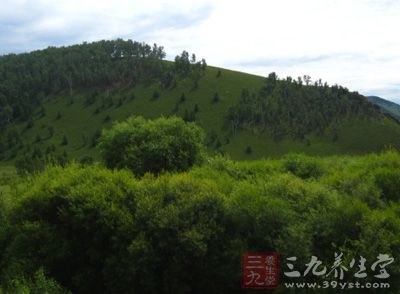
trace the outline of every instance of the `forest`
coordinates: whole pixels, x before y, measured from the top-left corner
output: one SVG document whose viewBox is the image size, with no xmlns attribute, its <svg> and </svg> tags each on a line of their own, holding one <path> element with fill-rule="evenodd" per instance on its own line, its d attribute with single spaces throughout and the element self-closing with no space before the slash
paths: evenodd
<svg viewBox="0 0 400 294">
<path fill-rule="evenodd" d="M 313 133 L 321 134 L 329 127 L 337 129 L 343 121 L 352 117 L 365 118 L 378 118 L 382 115 L 378 107 L 368 102 L 365 97 L 356 92 L 352 92 L 341 86 L 335 85 L 331 86 L 319 80 L 312 83 L 310 77 L 306 75 L 302 78 L 294 79 L 290 77 L 280 80 L 275 73 L 271 73 L 266 79 L 263 87 L 256 93 L 251 93 L 245 89 L 241 93 L 240 102 L 229 110 L 227 117 L 234 133 L 239 128 L 257 128 L 270 134 L 277 140 L 287 136 L 297 139 L 303 140 L 307 134 Z"/>
<path fill-rule="evenodd" d="M 195 55 L 191 56 L 185 51 L 175 59 L 174 68 L 162 61 L 166 55 L 162 46 L 150 45 L 130 40 L 117 39 L 110 41 L 102 41 L 58 48 L 53 47 L 24 54 L 12 54 L 0 56 L 0 126 L 5 126 L 16 120 L 28 121 L 33 114 L 35 109 L 41 105 L 49 94 L 59 93 L 61 91 L 68 91 L 71 96 L 75 90 L 90 87 L 106 88 L 111 85 L 128 83 L 134 85 L 140 82 L 150 83 L 156 81 L 161 82 L 163 87 L 167 88 L 173 86 L 176 75 L 190 75 L 197 80 L 206 66 L 205 59 L 197 63 Z"/>
</svg>

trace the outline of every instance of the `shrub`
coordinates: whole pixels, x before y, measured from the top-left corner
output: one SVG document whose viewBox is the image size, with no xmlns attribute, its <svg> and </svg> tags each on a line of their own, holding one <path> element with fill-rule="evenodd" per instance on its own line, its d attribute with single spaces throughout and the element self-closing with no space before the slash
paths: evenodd
<svg viewBox="0 0 400 294">
<path fill-rule="evenodd" d="M 39 267 L 44 267 L 51 277 L 75 293 L 154 293 L 165 292 L 180 293 L 186 289 L 200 289 L 196 293 L 204 293 L 211 282 L 220 289 L 226 287 L 225 257 L 233 258 L 224 254 L 228 245 L 226 241 L 223 199 L 216 186 L 212 182 L 187 175 L 168 175 L 158 178 L 150 176 L 144 177 L 140 182 L 136 181 L 128 171 L 112 171 L 98 166 L 82 167 L 72 165 L 65 168 L 51 167 L 32 181 L 29 189 L 24 193 L 11 214 L 10 232 L 7 249 L 3 253 L 3 273 L 11 274 L 17 272 L 31 278 Z"/>
<path fill-rule="evenodd" d="M 283 160 L 283 169 L 303 179 L 314 178 L 319 178 L 323 173 L 323 168 L 321 163 L 317 159 L 300 154 L 288 154 Z"/>
<path fill-rule="evenodd" d="M 161 118 L 154 120 L 146 120 L 142 117 L 132 117 L 124 122 L 115 124 L 111 129 L 103 131 L 102 137 L 100 139 L 99 148 L 107 167 L 112 168 L 127 168 L 131 170 L 139 177 L 148 171 L 157 174 L 164 171 L 183 171 L 202 161 L 204 150 L 203 142 L 204 140 L 204 134 L 202 130 L 193 123 L 185 123 L 181 118 Z"/>
<path fill-rule="evenodd" d="M 33 180 L 29 188 L 22 196 L 15 210 L 11 211 L 9 236 L 7 249 L 2 254 L 2 260 L 6 266 L 2 268 L 4 274 L 21 273 L 30 278 L 40 267 L 44 267 L 50 275 L 67 288 L 80 293 L 99 293 L 104 291 L 103 286 L 106 282 L 102 272 L 109 259 L 118 255 L 119 249 L 128 247 L 127 238 L 133 233 L 132 218 L 128 208 L 134 200 L 131 195 L 135 184 L 131 174 L 127 172 L 113 172 L 106 169 L 94 166 L 81 169 L 77 164 L 64 168 L 58 167 L 51 167 Z"/>
<path fill-rule="evenodd" d="M 9 293 L 32 294 L 66 294 L 71 293 L 59 285 L 56 281 L 47 277 L 44 273 L 43 268 L 40 268 L 34 275 L 33 279 L 28 279 L 22 276 L 12 277 L 10 280 L 12 281 L 7 281 L 7 285 L 2 289 L 0 286 L 0 292 L 1 294 L 4 288 L 4 293 Z"/>
<path fill-rule="evenodd" d="M 160 93 L 156 90 L 155 90 L 152 95 L 152 99 L 155 100 L 159 98 L 160 97 Z"/>
<path fill-rule="evenodd" d="M 85 106 L 89 106 L 95 104 L 97 101 L 98 92 L 97 91 L 93 91 L 93 92 L 87 95 L 85 99 Z"/>
<path fill-rule="evenodd" d="M 64 135 L 62 140 L 61 145 L 66 146 L 64 145 L 68 145 L 68 139 L 66 135 Z"/>
<path fill-rule="evenodd" d="M 219 94 L 217 93 L 215 93 L 212 100 L 212 103 L 218 103 L 220 100 Z"/>
<path fill-rule="evenodd" d="M 111 119 L 110 115 L 107 115 L 103 120 L 103 122 L 110 122 L 111 120 Z"/>
<path fill-rule="evenodd" d="M 93 163 L 94 161 L 94 159 L 90 156 L 85 156 L 81 158 L 79 162 L 83 165 L 89 165 Z"/>
<path fill-rule="evenodd" d="M 179 102 L 182 103 L 186 101 L 186 97 L 184 93 L 182 93 L 181 98 L 180 96 Z"/>
<path fill-rule="evenodd" d="M 59 293 L 57 283 L 75 293 L 210 293 L 240 293 L 240 262 L 242 253 L 268 251 L 282 253 L 282 269 L 286 271 L 285 259 L 290 256 L 298 257 L 294 267 L 302 273 L 311 256 L 318 257 L 328 269 L 334 264 L 334 253 L 344 252 L 345 279 L 351 279 L 358 270 L 359 256 L 365 256 L 368 275 L 364 282 L 376 282 L 375 276 L 381 268 L 372 271 L 371 266 L 379 253 L 397 257 L 400 252 L 400 203 L 383 201 L 375 207 L 360 195 L 369 192 L 378 193 L 376 204 L 379 199 L 378 179 L 397 179 L 396 172 L 400 156 L 391 155 L 390 161 L 380 162 L 381 155 L 321 159 L 302 156 L 295 166 L 303 168 L 304 162 L 317 164 L 324 172 L 321 177 L 306 181 L 282 167 L 289 159 L 237 162 L 221 157 L 209 158 L 207 164 L 182 173 L 168 173 L 157 176 L 148 174 L 137 180 L 129 170 L 110 170 L 98 165 L 84 166 L 76 164 L 64 167 L 49 167 L 41 174 L 28 178 L 14 198 L 0 198 L 0 283 L 6 293 Z M 395 262 L 387 267 L 391 279 L 381 281 L 390 283 L 390 293 L 399 293 L 400 266 Z M 142 127 L 142 123 L 152 130 L 159 127 L 152 121 L 132 119 L 139 126 L 134 131 L 150 136 L 148 129 Z M 390 189 L 397 182 L 391 180 L 380 185 Z M 300 280 L 310 282 L 314 279 L 310 274 Z M 353 257 L 357 263 L 349 266 Z M 284 282 L 290 281 L 282 275 Z"/>
<path fill-rule="evenodd" d="M 400 201 L 400 170 L 396 168 L 391 169 L 386 167 L 387 168 L 381 168 L 377 169 L 374 173 L 375 177 L 375 181 L 377 185 L 382 191 L 382 198 L 386 200 L 396 201 Z"/>
</svg>

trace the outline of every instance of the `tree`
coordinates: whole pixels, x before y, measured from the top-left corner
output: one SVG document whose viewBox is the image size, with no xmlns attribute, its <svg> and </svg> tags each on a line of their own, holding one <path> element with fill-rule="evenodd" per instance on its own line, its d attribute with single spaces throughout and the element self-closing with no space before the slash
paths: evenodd
<svg viewBox="0 0 400 294">
<path fill-rule="evenodd" d="M 47 99 L 52 99 L 55 93 L 69 93 L 69 104 L 73 103 L 75 89 L 109 87 L 119 83 L 129 83 L 134 85 L 142 81 L 151 82 L 160 82 L 165 73 L 172 69 L 163 65 L 162 59 L 166 57 L 163 47 L 155 45 L 151 48 L 148 44 L 119 39 L 108 41 L 102 41 L 58 48 L 53 47 L 25 54 L 11 54 L 0 57 L 0 75 L 1 79 L 0 92 L 0 126 L 7 125 L 14 120 L 26 120 L 36 112 L 36 108 Z M 96 90 L 87 99 L 86 104 L 94 104 L 96 99 Z"/>
<path fill-rule="evenodd" d="M 303 78 L 304 81 L 307 86 L 311 84 L 311 77 L 308 75 L 304 75 Z"/>
<path fill-rule="evenodd" d="M 184 117 L 183 115 L 183 120 L 186 122 L 194 122 L 196 119 L 196 114 L 194 110 L 190 112 L 186 109 L 185 108 Z"/>
<path fill-rule="evenodd" d="M 160 97 L 160 93 L 156 90 L 155 90 L 152 95 L 152 99 L 155 100 L 159 98 Z"/>
<path fill-rule="evenodd" d="M 48 129 L 49 138 L 52 138 L 54 135 L 54 127 L 53 126 L 49 126 Z"/>
<path fill-rule="evenodd" d="M 30 118 L 27 123 L 25 127 L 26 130 L 30 129 L 34 126 L 34 122 L 32 118 Z"/>
<path fill-rule="evenodd" d="M 183 92 L 180 98 L 180 102 L 182 103 L 186 101 L 186 97 L 184 93 Z"/>
<path fill-rule="evenodd" d="M 265 80 L 265 84 L 257 94 L 244 89 L 237 105 L 230 107 L 227 117 L 227 125 L 230 124 L 234 134 L 239 127 L 253 131 L 267 132 L 277 141 L 287 136 L 297 140 L 304 141 L 307 134 L 313 133 L 320 136 L 328 127 L 337 132 L 336 125 L 350 117 L 370 117 L 379 118 L 380 114 L 359 94 L 355 92 L 350 92 L 345 88 L 338 86 L 328 87 L 322 86 L 322 82 L 318 81 L 317 85 L 312 84 L 308 75 L 304 77 L 304 86 L 302 85 L 303 79 L 299 77 L 298 82 L 290 77 L 280 80 L 275 73 L 271 73 Z M 219 100 L 214 98 L 213 102 Z M 338 136 L 334 136 L 334 141 Z"/>
<path fill-rule="evenodd" d="M 95 147 L 97 145 L 98 141 L 101 136 L 101 131 L 97 129 L 92 137 L 91 146 L 91 147 Z"/>
<path fill-rule="evenodd" d="M 217 93 L 215 93 L 213 97 L 212 103 L 213 102 L 214 103 L 218 103 L 220 100 L 219 94 Z"/>
<path fill-rule="evenodd" d="M 125 122 L 117 123 L 109 130 L 104 130 L 100 139 L 99 148 L 104 161 L 107 167 L 112 168 L 127 168 L 133 171 L 137 176 L 141 176 L 148 171 L 156 174 L 166 171 L 183 171 L 202 161 L 204 150 L 204 131 L 193 123 L 186 123 L 180 118 L 175 117 L 169 118 L 164 117 L 154 120 L 147 120 L 142 117 L 130 117 Z"/>
<path fill-rule="evenodd" d="M 4 138 L 0 137 L 0 160 L 2 160 L 3 159 L 2 154 L 3 156 L 3 152 L 5 152 L 7 148 L 4 142 L 3 143 L 3 139 Z"/>
<path fill-rule="evenodd" d="M 62 140 L 61 145 L 68 145 L 68 139 L 66 135 L 64 135 Z"/>
<path fill-rule="evenodd" d="M 203 58 L 202 59 L 201 64 L 201 68 L 204 72 L 206 70 L 207 66 L 206 60 Z"/>
<path fill-rule="evenodd" d="M 251 146 L 247 146 L 245 150 L 245 153 L 249 155 L 252 154 L 252 147 Z"/>
<path fill-rule="evenodd" d="M 181 53 L 182 54 L 175 57 L 175 61 L 174 66 L 175 66 L 175 70 L 179 75 L 183 76 L 187 76 L 189 75 L 191 66 L 189 58 L 189 54 L 186 50 Z"/>
<path fill-rule="evenodd" d="M 106 122 L 110 122 L 111 120 L 111 119 L 110 115 L 107 115 L 104 119 L 103 121 Z"/>
<path fill-rule="evenodd" d="M 37 143 L 41 141 L 42 139 L 39 133 L 37 134 L 36 135 L 35 142 Z"/>
<path fill-rule="evenodd" d="M 86 96 L 85 103 L 86 106 L 89 106 L 96 103 L 97 99 L 98 93 L 97 91 L 93 91 L 92 93 Z"/>
<path fill-rule="evenodd" d="M 0 109 L 0 126 L 4 126 L 10 123 L 12 119 L 13 115 L 13 109 L 8 105 L 3 108 Z"/>
<path fill-rule="evenodd" d="M 39 114 L 41 117 L 45 117 L 46 115 L 46 109 L 42 106 L 40 110 Z"/>
<path fill-rule="evenodd" d="M 21 143 L 21 138 L 19 134 L 16 129 L 12 129 L 8 131 L 6 137 L 8 148 L 12 148 Z"/>
</svg>

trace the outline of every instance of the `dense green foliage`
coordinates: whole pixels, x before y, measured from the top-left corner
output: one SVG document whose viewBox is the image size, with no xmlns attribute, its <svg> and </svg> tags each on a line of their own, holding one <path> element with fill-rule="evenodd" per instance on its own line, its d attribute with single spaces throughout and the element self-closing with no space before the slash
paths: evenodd
<svg viewBox="0 0 400 294">
<path fill-rule="evenodd" d="M 165 61 L 163 48 L 130 41 L 116 40 L 36 51 L 28 54 L 0 56 L 0 164 L 15 163 L 16 171 L 0 166 L 0 185 L 0 293 L 211 293 L 240 293 L 240 256 L 245 251 L 279 251 L 283 257 L 296 256 L 299 267 L 308 263 L 312 254 L 329 264 L 335 252 L 342 251 L 348 258 L 364 256 L 371 264 L 380 252 L 399 257 L 400 215 L 400 154 L 394 150 L 400 146 L 400 125 L 384 116 L 362 96 L 339 86 L 329 86 L 319 81 L 312 83 L 310 77 L 280 80 L 274 73 L 265 78 L 210 67 L 185 51 L 172 62 Z M 234 162 L 224 157 L 211 157 L 205 165 L 197 166 L 203 156 L 203 140 L 211 153 L 226 153 L 237 159 L 250 159 L 285 156 L 279 160 Z M 321 155 L 365 153 L 384 149 L 392 145 L 394 151 L 360 157 L 337 157 L 323 158 L 287 153 L 295 151 Z M 396 263 L 390 266 L 391 294 L 400 292 L 400 266 Z M 94 162 L 100 159 L 100 149 L 108 169 Z M 194 121 L 206 130 L 206 135 L 195 125 Z"/>
<path fill-rule="evenodd" d="M 210 159 L 207 164 L 183 173 L 156 176 L 148 175 L 138 179 L 127 170 L 108 170 L 97 165 L 85 167 L 75 164 L 64 167 L 51 167 L 33 178 L 27 179 L 25 191 L 12 201 L 0 206 L 3 217 L 0 236 L 1 284 L 5 292 L 15 286 L 12 281 L 20 281 L 21 286 L 61 289 L 58 285 L 77 293 L 240 293 L 240 256 L 245 251 L 279 251 L 283 257 L 297 256 L 296 269 L 303 271 L 312 254 L 328 265 L 333 264 L 334 252 L 344 252 L 347 261 L 361 255 L 367 259 L 368 276 L 365 281 L 375 281 L 370 267 L 379 253 L 386 253 L 397 258 L 400 253 L 400 193 L 393 187 L 400 187 L 400 153 L 391 151 L 382 154 L 359 157 L 342 157 L 318 158 L 301 155 L 291 155 L 281 160 L 269 161 L 236 162 L 220 157 Z M 400 267 L 397 261 L 387 267 L 390 277 L 391 288 L 384 293 L 398 293 L 400 286 Z M 351 280 L 356 267 L 345 273 L 345 280 Z"/>
<path fill-rule="evenodd" d="M 159 61 L 166 56 L 162 48 L 155 45 L 152 49 L 149 45 L 130 41 L 118 40 L 114 41 L 102 41 L 94 43 L 58 48 L 51 48 L 26 54 L 0 56 L 0 127 L 5 125 L 16 119 L 28 120 L 34 108 L 42 103 L 46 95 L 68 89 L 71 95 L 74 89 L 85 87 L 96 86 L 106 87 L 114 83 L 126 81 L 133 83 L 158 77 L 163 73 L 159 69 L 163 64 Z"/>
<path fill-rule="evenodd" d="M 295 80 L 290 77 L 284 80 L 279 80 L 275 73 L 271 73 L 265 80 L 265 84 L 257 94 L 243 90 L 239 104 L 231 108 L 227 117 L 234 133 L 237 128 L 258 128 L 269 133 L 276 139 L 281 139 L 287 136 L 297 139 L 304 139 L 307 134 L 313 133 L 322 134 L 329 127 L 338 128 L 344 119 L 357 117 L 372 118 L 377 118 L 380 114 L 376 107 L 368 102 L 365 97 L 355 92 L 350 92 L 345 88 L 335 85 L 330 87 L 319 80 L 312 85 L 309 76 Z"/>
<path fill-rule="evenodd" d="M 44 273 L 43 269 L 39 269 L 34 275 L 33 279 L 26 279 L 22 277 L 19 277 L 10 281 L 6 287 L 7 291 L 3 293 L 34 294 L 67 294 L 71 293 L 71 292 L 62 287 L 56 282 L 52 279 L 47 278 Z M 0 288 L 0 293 L 3 294 L 2 288 Z"/>
<path fill-rule="evenodd" d="M 56 48 L 50 47 L 46 49 L 24 54 L 0 56 L 0 128 L 16 120 L 28 121 L 34 113 L 35 109 L 43 103 L 48 95 L 65 91 L 72 97 L 75 90 L 90 87 L 99 87 L 103 89 L 116 84 L 128 85 L 135 85 L 139 83 L 152 83 L 156 81 L 161 83 L 163 87 L 168 88 L 175 84 L 176 75 L 183 73 L 192 76 L 196 84 L 206 67 L 205 59 L 196 63 L 196 59 L 189 60 L 188 54 L 185 50 L 181 56 L 176 56 L 178 61 L 173 68 L 161 60 L 166 56 L 163 47 L 155 45 L 151 48 L 148 44 L 119 39 L 110 41 L 102 41 L 66 47 Z M 93 102 L 94 96 L 87 103 Z M 75 101 L 71 98 L 70 103 Z"/>
<path fill-rule="evenodd" d="M 186 123 L 180 118 L 161 118 L 154 120 L 146 120 L 142 117 L 130 117 L 126 121 L 119 123 L 115 123 L 110 130 L 104 130 L 99 142 L 100 152 L 107 167 L 112 168 L 127 168 L 134 172 L 136 175 L 140 176 L 147 172 L 151 172 L 157 174 L 164 171 L 183 171 L 187 170 L 195 164 L 200 163 L 205 152 L 203 147 L 204 137 L 204 133 L 199 127 L 192 123 Z"/>
</svg>

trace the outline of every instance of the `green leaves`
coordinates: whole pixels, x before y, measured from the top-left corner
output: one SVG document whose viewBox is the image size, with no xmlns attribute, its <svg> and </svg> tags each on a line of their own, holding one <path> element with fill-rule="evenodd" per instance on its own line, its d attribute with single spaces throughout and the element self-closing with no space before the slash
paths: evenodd
<svg viewBox="0 0 400 294">
<path fill-rule="evenodd" d="M 383 168 L 377 169 L 374 173 L 375 179 L 377 186 L 381 189 L 382 193 L 382 198 L 389 201 L 400 201 L 399 189 L 400 190 L 400 169 L 393 169 L 387 168 Z"/>
<path fill-rule="evenodd" d="M 182 119 L 174 117 L 170 118 L 160 118 L 154 121 L 146 120 L 142 117 L 132 117 L 124 122 L 115 124 L 110 130 L 104 130 L 99 145 L 100 151 L 108 168 L 127 168 L 131 170 L 138 176 L 142 176 L 147 172 L 151 172 L 157 174 L 166 171 L 183 171 L 187 170 L 195 164 L 201 162 L 204 152 L 204 134 L 202 130 L 193 123 L 185 123 Z"/>
<path fill-rule="evenodd" d="M 371 264 L 379 253 L 386 253 L 396 257 L 400 252 L 400 207 L 397 194 L 391 187 L 396 184 L 400 155 L 392 151 L 379 155 L 356 157 L 314 158 L 294 155 L 282 160 L 236 162 L 220 157 L 210 159 L 207 164 L 185 172 L 155 175 L 147 173 L 139 180 L 128 170 L 112 170 L 96 165 L 82 166 L 75 164 L 64 167 L 51 167 L 30 179 L 24 193 L 11 203 L 2 202 L 0 216 L 3 225 L 0 229 L 0 281 L 7 289 L 57 289 L 57 282 L 75 293 L 240 293 L 240 256 L 247 251 L 278 251 L 284 257 L 297 256 L 297 265 L 308 263 L 312 254 L 327 263 L 332 260 L 334 252 L 344 252 L 347 258 L 357 258 L 362 254 Z M 127 130 L 140 126 L 137 130 L 141 137 L 156 136 L 141 127 L 145 122 L 150 130 L 163 127 L 140 118 L 116 125 L 111 131 L 123 142 L 136 139 Z M 399 288 L 400 267 L 394 263 L 390 268 L 392 290 L 395 294 Z M 386 195 L 384 188 L 393 193 L 389 199 Z M 323 167 L 322 172 L 314 173 L 316 167 Z M 288 172 L 286 165 L 295 167 Z M 17 285 L 11 284 L 14 280 L 19 281 Z"/>
<path fill-rule="evenodd" d="M 315 158 L 299 154 L 288 154 L 283 160 L 283 166 L 284 170 L 290 172 L 295 175 L 303 179 L 313 178 L 317 178 L 323 174 L 323 167 L 320 162 Z"/>
<path fill-rule="evenodd" d="M 48 94 L 68 90 L 71 95 L 76 88 L 108 86 L 118 82 L 123 83 L 134 80 L 157 81 L 165 74 L 162 63 L 165 53 L 162 47 L 156 45 L 152 47 L 144 43 L 135 42 L 128 40 L 117 39 L 109 41 L 102 41 L 59 48 L 49 48 L 25 54 L 0 56 L 0 76 L 4 77 L 0 89 L 0 128 L 5 126 L 16 120 L 28 120 L 33 114 L 36 106 L 44 100 Z M 97 99 L 97 93 L 93 92 L 86 98 L 85 105 L 89 106 L 95 103 Z M 73 96 L 69 101 L 69 105 L 74 104 Z M 57 119 L 62 118 L 58 114 Z"/>
</svg>

